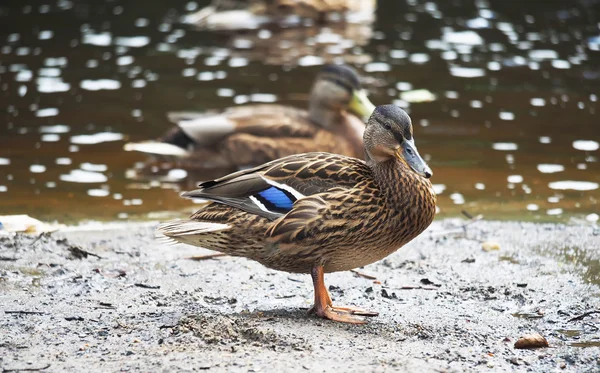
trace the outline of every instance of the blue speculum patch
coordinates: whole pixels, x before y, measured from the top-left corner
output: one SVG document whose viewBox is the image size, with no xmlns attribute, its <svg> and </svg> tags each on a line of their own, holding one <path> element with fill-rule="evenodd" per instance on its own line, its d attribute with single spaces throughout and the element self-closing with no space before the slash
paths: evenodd
<svg viewBox="0 0 600 373">
<path fill-rule="evenodd" d="M 259 196 L 266 201 L 274 206 L 275 208 L 283 210 L 291 210 L 294 200 L 289 197 L 287 193 L 275 187 L 271 187 L 258 193 Z"/>
</svg>

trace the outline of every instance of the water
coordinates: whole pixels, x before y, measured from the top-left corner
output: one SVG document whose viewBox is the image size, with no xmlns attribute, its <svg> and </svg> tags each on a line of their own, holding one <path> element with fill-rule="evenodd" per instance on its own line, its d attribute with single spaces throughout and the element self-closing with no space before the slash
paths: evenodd
<svg viewBox="0 0 600 373">
<path fill-rule="evenodd" d="M 52 1 L 5 1 L 0 7 L 0 158 L 1 214 L 25 213 L 38 218 L 71 222 L 83 219 L 126 219 L 164 210 L 192 209 L 190 202 L 180 199 L 177 190 L 192 188 L 196 177 L 175 169 L 167 179 L 132 181 L 130 168 L 145 160 L 144 155 L 121 151 L 125 142 L 156 138 L 170 126 L 165 116 L 168 111 L 220 108 L 250 102 L 276 102 L 305 107 L 312 77 L 325 61 L 350 62 L 369 78 L 366 85 L 375 104 L 394 102 L 412 114 L 418 148 L 431 164 L 439 197 L 439 217 L 456 215 L 463 209 L 489 218 L 558 221 L 573 219 L 598 220 L 600 189 L 598 96 L 600 92 L 600 2 L 592 0 L 573 2 L 539 0 L 523 2 L 481 1 L 454 3 L 443 1 L 380 1 L 376 22 L 372 28 L 362 26 L 285 30 L 284 36 L 271 28 L 233 38 L 228 34 L 195 30 L 179 23 L 179 17 L 208 3 L 187 1 L 151 2 L 136 0 L 116 2 L 56 0 Z"/>
</svg>

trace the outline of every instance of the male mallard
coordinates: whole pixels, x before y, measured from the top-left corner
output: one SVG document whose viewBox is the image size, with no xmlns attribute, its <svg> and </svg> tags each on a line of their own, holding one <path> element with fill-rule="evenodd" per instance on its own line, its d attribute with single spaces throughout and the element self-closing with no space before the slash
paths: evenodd
<svg viewBox="0 0 600 373">
<path fill-rule="evenodd" d="M 367 22 L 373 20 L 377 0 L 213 0 L 211 5 L 183 18 L 183 22 L 194 25 L 200 29 L 223 30 L 255 29 L 266 24 L 275 23 L 288 27 L 305 25 L 301 19 L 310 19 L 318 22 L 337 21 L 343 20 L 353 22 Z"/>
<path fill-rule="evenodd" d="M 313 86 L 310 97 L 309 111 L 275 104 L 249 105 L 229 108 L 220 113 L 184 113 L 171 115 L 179 124 L 157 142 L 131 143 L 125 145 L 125 150 L 134 150 L 154 154 L 181 156 L 191 166 L 202 168 L 215 167 L 223 168 L 253 166 L 289 155 L 314 151 L 324 151 L 358 157 L 362 157 L 362 138 L 365 126 L 362 118 L 368 118 L 374 108 L 361 87 L 359 77 L 354 69 L 344 65 L 327 65 L 321 69 Z M 361 117 L 351 114 L 346 110 L 351 110 Z"/>
<path fill-rule="evenodd" d="M 375 262 L 391 254 L 425 230 L 434 218 L 436 197 L 429 179 L 433 172 L 420 156 L 415 145 L 410 117 L 401 109 L 393 105 L 378 106 L 368 121 L 364 136 L 365 160 L 319 152 L 288 156 L 252 169 L 237 172 L 216 180 L 201 183 L 198 189 L 181 195 L 188 198 L 202 198 L 213 202 L 200 209 L 187 220 L 167 222 L 157 228 L 159 233 L 178 242 L 199 246 L 231 255 L 253 259 L 272 269 L 298 273 L 311 273 L 314 285 L 315 301 L 312 311 L 321 317 L 349 323 L 364 323 L 364 316 L 375 316 L 375 313 L 348 307 L 334 307 L 324 283 L 324 273 L 348 270 Z"/>
</svg>

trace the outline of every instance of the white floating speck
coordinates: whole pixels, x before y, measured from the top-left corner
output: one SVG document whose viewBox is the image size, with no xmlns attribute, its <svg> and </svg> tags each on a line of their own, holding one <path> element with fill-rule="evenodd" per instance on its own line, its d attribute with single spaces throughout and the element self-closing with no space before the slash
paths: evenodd
<svg viewBox="0 0 600 373">
<path fill-rule="evenodd" d="M 117 58 L 116 64 L 120 66 L 122 66 L 131 65 L 134 61 L 134 60 L 133 56 L 121 56 Z"/>
<path fill-rule="evenodd" d="M 451 68 L 450 66 L 450 74 L 453 76 L 467 78 L 472 78 L 485 76 L 485 70 L 480 68 L 469 68 L 456 66 L 452 66 Z"/>
<path fill-rule="evenodd" d="M 476 189 L 479 190 L 485 190 L 485 184 L 481 183 L 476 183 L 475 186 Z"/>
<path fill-rule="evenodd" d="M 0 165 L 10 165 L 10 160 L 11 159 L 5 158 L 0 157 Z"/>
<path fill-rule="evenodd" d="M 277 100 L 277 96 L 273 94 L 259 93 L 254 94 L 250 95 L 250 101 L 255 102 L 271 103 L 276 101 Z"/>
<path fill-rule="evenodd" d="M 62 71 L 58 68 L 52 67 L 44 67 L 46 68 L 41 68 L 37 71 L 39 76 L 48 77 L 59 77 Z"/>
<path fill-rule="evenodd" d="M 515 117 L 514 113 L 505 111 L 503 111 L 499 113 L 499 116 L 501 120 L 514 120 L 515 118 Z"/>
<path fill-rule="evenodd" d="M 406 82 L 397 82 L 396 84 L 396 88 L 400 91 L 407 91 L 412 89 L 413 87 L 414 86 L 410 83 Z"/>
<path fill-rule="evenodd" d="M 61 79 L 52 77 L 40 77 L 36 80 L 38 92 L 43 93 L 65 92 L 70 89 L 70 84 L 62 81 Z"/>
<path fill-rule="evenodd" d="M 41 137 L 41 141 L 44 142 L 56 142 L 60 140 L 60 136 L 57 134 L 43 134 Z"/>
<path fill-rule="evenodd" d="M 565 167 L 561 165 L 557 164 L 538 164 L 537 167 L 538 171 L 542 173 L 555 173 L 564 171 Z"/>
<path fill-rule="evenodd" d="M 58 115 L 59 111 L 57 108 L 43 108 L 45 109 L 40 109 L 36 112 L 36 116 L 39 117 L 49 117 Z"/>
<path fill-rule="evenodd" d="M 324 62 L 322 58 L 317 56 L 307 55 L 309 56 L 304 56 L 298 59 L 298 65 L 301 66 L 313 66 L 322 65 Z"/>
<path fill-rule="evenodd" d="M 15 79 L 16 81 L 21 82 L 27 82 L 31 80 L 33 75 L 33 74 L 31 70 L 21 70 L 16 74 Z"/>
<path fill-rule="evenodd" d="M 115 40 L 115 45 L 130 47 L 142 47 L 148 45 L 150 42 L 150 38 L 146 36 L 136 36 L 132 37 L 117 37 Z"/>
<path fill-rule="evenodd" d="M 82 163 L 80 166 L 81 169 L 85 171 L 98 172 L 103 172 L 107 171 L 108 167 L 106 165 L 102 164 L 95 164 L 89 163 L 85 162 L 87 163 Z"/>
<path fill-rule="evenodd" d="M 564 60 L 552 60 L 551 64 L 554 68 L 559 69 L 568 69 L 572 66 L 571 65 L 568 61 Z"/>
<path fill-rule="evenodd" d="M 554 60 L 559 58 L 558 54 L 556 51 L 552 50 L 531 50 L 529 53 L 529 58 L 533 59 L 534 60 Z"/>
<path fill-rule="evenodd" d="M 587 151 L 595 151 L 599 149 L 600 148 L 600 144 L 596 141 L 590 140 L 577 140 L 573 142 L 573 147 L 578 150 Z"/>
<path fill-rule="evenodd" d="M 599 185 L 598 183 L 585 181 L 573 181 L 570 180 L 566 181 L 562 181 L 552 182 L 548 184 L 549 188 L 556 190 L 570 190 L 585 191 L 594 190 L 598 189 Z"/>
<path fill-rule="evenodd" d="M 487 69 L 491 71 L 498 71 L 501 69 L 501 65 L 499 62 L 495 61 L 489 61 L 487 65 Z"/>
<path fill-rule="evenodd" d="M 446 185 L 442 184 L 433 184 L 433 188 L 435 193 L 438 195 L 443 193 L 446 188 Z"/>
<path fill-rule="evenodd" d="M 494 150 L 507 151 L 514 151 L 518 149 L 518 145 L 516 143 L 504 142 L 493 143 L 492 147 Z"/>
<path fill-rule="evenodd" d="M 217 96 L 222 97 L 232 97 L 235 95 L 235 91 L 233 89 L 225 88 L 221 88 L 217 90 Z"/>
<path fill-rule="evenodd" d="M 53 31 L 49 30 L 43 30 L 38 33 L 38 39 L 41 40 L 47 40 L 52 38 L 53 36 Z"/>
<path fill-rule="evenodd" d="M 528 204 L 526 208 L 528 209 L 526 210 L 533 211 L 537 211 L 539 210 L 539 206 L 536 204 Z"/>
<path fill-rule="evenodd" d="M 215 79 L 215 76 L 213 72 L 208 72 L 200 72 L 197 77 L 198 80 L 203 81 L 210 81 Z"/>
<path fill-rule="evenodd" d="M 435 100 L 436 98 L 435 94 L 426 89 L 420 89 L 416 90 L 402 92 L 400 94 L 400 98 L 405 101 L 413 103 L 426 102 L 430 102 Z"/>
<path fill-rule="evenodd" d="M 473 100 L 471 101 L 470 102 L 470 106 L 474 108 L 482 108 L 483 106 L 483 105 L 482 101 L 477 100 Z"/>
<path fill-rule="evenodd" d="M 564 211 L 560 208 L 553 208 L 555 209 L 551 209 L 547 210 L 547 214 L 550 215 L 554 216 L 557 215 L 561 215 L 563 212 Z"/>
<path fill-rule="evenodd" d="M 545 105 L 545 100 L 542 98 L 533 98 L 530 100 L 530 104 L 533 106 L 541 107 Z"/>
<path fill-rule="evenodd" d="M 597 222 L 600 218 L 600 216 L 596 213 L 592 213 L 586 216 L 586 220 L 593 223 Z"/>
<path fill-rule="evenodd" d="M 72 144 L 96 144 L 105 142 L 118 141 L 124 138 L 123 134 L 118 133 L 106 132 L 103 132 L 90 135 L 82 135 L 72 136 L 70 140 Z"/>
<path fill-rule="evenodd" d="M 171 169 L 168 173 L 167 177 L 170 179 L 173 179 L 178 180 L 186 178 L 188 174 L 186 170 L 180 169 Z"/>
<path fill-rule="evenodd" d="M 483 40 L 480 35 L 473 31 L 461 31 L 459 32 L 446 32 L 443 36 L 443 40 L 448 43 L 454 44 L 475 45 L 483 45 Z"/>
<path fill-rule="evenodd" d="M 143 79 L 134 79 L 131 84 L 132 88 L 142 88 L 146 86 L 146 81 Z"/>
<path fill-rule="evenodd" d="M 452 193 L 450 196 L 450 197 L 454 203 L 458 205 L 466 203 L 463 195 L 459 193 Z"/>
<path fill-rule="evenodd" d="M 411 54 L 409 58 L 409 61 L 416 64 L 423 64 L 429 61 L 430 60 L 430 56 L 428 54 L 422 53 L 413 53 L 415 54 Z"/>
<path fill-rule="evenodd" d="M 523 177 L 520 175 L 510 175 L 507 177 L 507 181 L 514 184 L 523 182 Z"/>
<path fill-rule="evenodd" d="M 94 197 L 105 197 L 109 195 L 111 193 L 107 190 L 101 189 L 91 189 L 87 191 L 87 193 L 88 195 Z"/>
<path fill-rule="evenodd" d="M 121 84 L 119 81 L 110 79 L 101 79 L 97 80 L 85 80 L 81 81 L 80 86 L 83 89 L 91 91 L 106 90 L 115 90 L 121 88 Z"/>
<path fill-rule="evenodd" d="M 242 67 L 247 66 L 249 62 L 248 59 L 241 57 L 232 57 L 228 62 L 229 66 L 232 67 Z"/>
<path fill-rule="evenodd" d="M 31 165 L 29 169 L 31 173 L 42 173 L 46 171 L 46 167 L 44 165 L 34 164 L 35 165 Z"/>
<path fill-rule="evenodd" d="M 70 158 L 60 157 L 62 158 L 57 158 L 55 162 L 58 165 L 69 165 L 73 162 L 72 161 Z"/>
<path fill-rule="evenodd" d="M 543 136 L 539 137 L 539 142 L 543 144 L 550 144 L 551 142 L 551 138 L 548 136 Z"/>
<path fill-rule="evenodd" d="M 134 24 L 135 24 L 136 27 L 144 27 L 148 26 L 150 22 L 149 21 L 147 18 L 140 18 L 136 19 Z"/>
<path fill-rule="evenodd" d="M 67 61 L 66 57 L 50 57 L 52 58 L 47 58 L 43 61 L 45 66 L 54 67 L 63 67 L 67 65 Z"/>
<path fill-rule="evenodd" d="M 89 44 L 99 46 L 107 46 L 111 45 L 112 37 L 110 33 L 106 33 L 92 34 L 88 33 L 83 35 L 83 39 L 82 43 L 85 44 Z"/>
<path fill-rule="evenodd" d="M 390 50 L 390 57 L 394 59 L 403 59 L 407 57 L 408 55 L 407 51 L 403 50 Z"/>
<path fill-rule="evenodd" d="M 0 192 L 7 192 L 8 189 L 7 188 L 5 185 L 0 185 Z"/>
<path fill-rule="evenodd" d="M 107 181 L 107 177 L 101 173 L 85 171 L 81 170 L 73 170 L 68 174 L 60 175 L 60 180 L 67 182 L 82 183 L 101 183 Z"/>
<path fill-rule="evenodd" d="M 487 19 L 480 17 L 472 19 L 466 21 L 466 23 L 467 27 L 475 29 L 485 28 L 489 28 L 490 27 L 490 23 Z"/>
<path fill-rule="evenodd" d="M 369 63 L 366 65 L 364 67 L 365 72 L 385 72 L 390 71 L 391 68 L 389 64 L 382 62 L 371 62 L 373 63 Z"/>
</svg>

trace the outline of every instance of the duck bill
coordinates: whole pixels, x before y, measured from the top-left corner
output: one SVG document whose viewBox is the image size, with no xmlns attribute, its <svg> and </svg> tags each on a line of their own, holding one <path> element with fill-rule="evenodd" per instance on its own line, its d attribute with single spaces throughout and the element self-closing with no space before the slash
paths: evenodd
<svg viewBox="0 0 600 373">
<path fill-rule="evenodd" d="M 401 158 L 412 170 L 421 176 L 429 179 L 432 175 L 432 170 L 423 159 L 420 155 L 417 149 L 413 139 L 403 141 L 402 144 L 398 149 L 396 153 L 397 157 Z"/>
<path fill-rule="evenodd" d="M 367 121 L 375 109 L 375 105 L 373 105 L 366 94 L 365 90 L 354 90 L 352 98 L 349 107 L 350 110 L 359 116 L 365 121 Z"/>
</svg>

